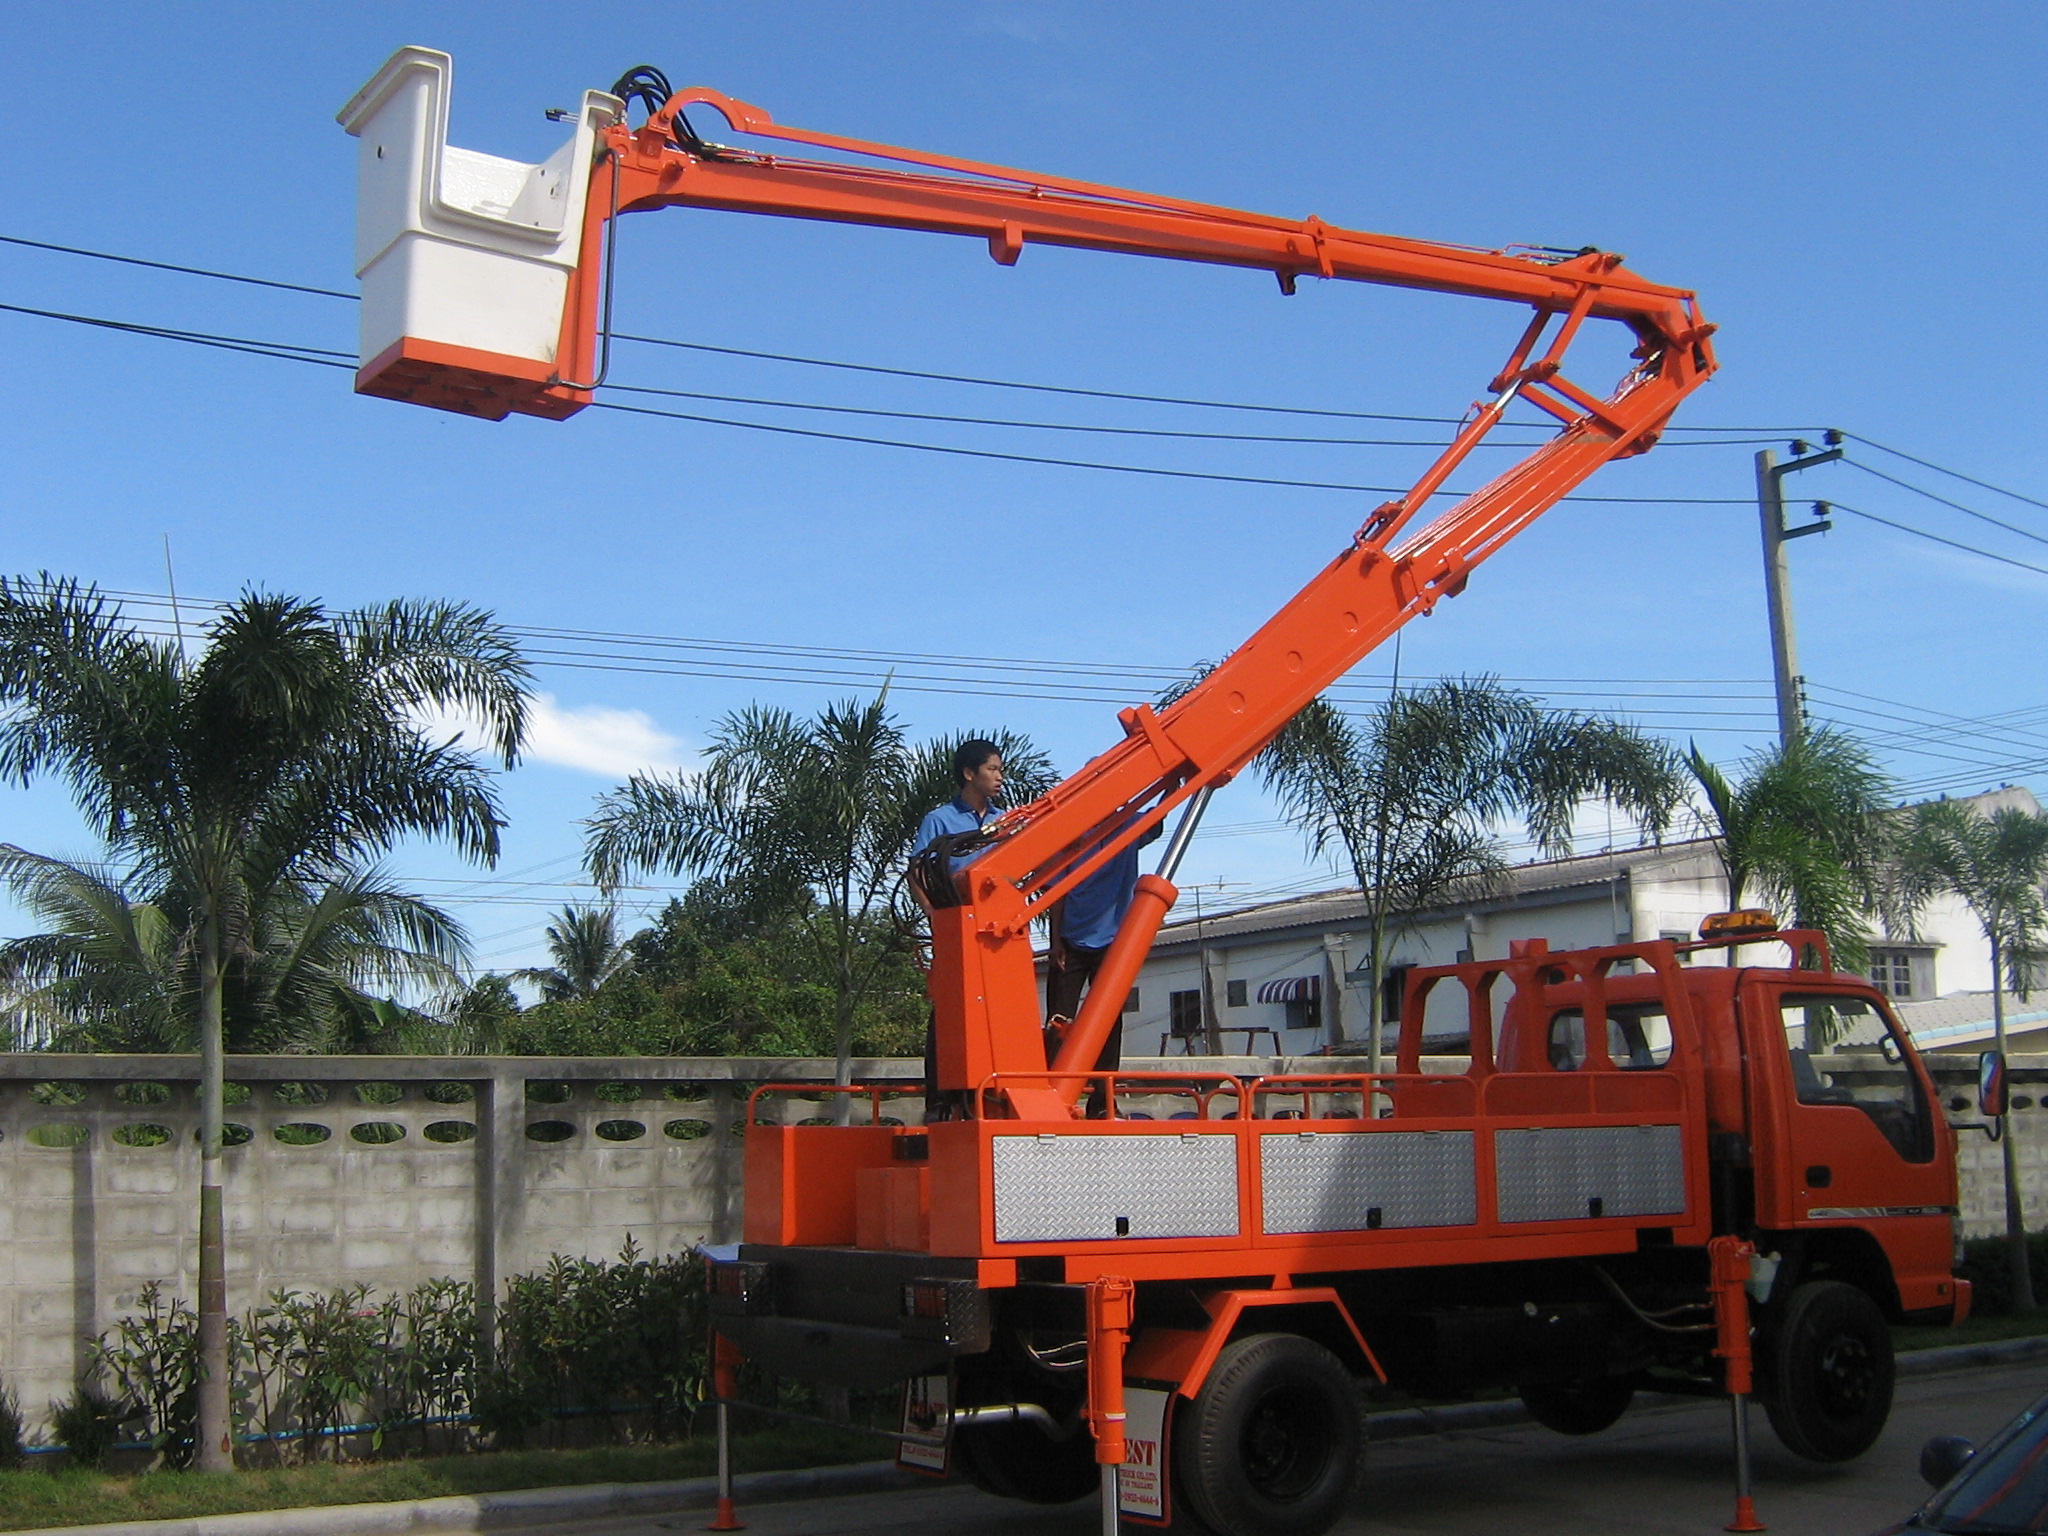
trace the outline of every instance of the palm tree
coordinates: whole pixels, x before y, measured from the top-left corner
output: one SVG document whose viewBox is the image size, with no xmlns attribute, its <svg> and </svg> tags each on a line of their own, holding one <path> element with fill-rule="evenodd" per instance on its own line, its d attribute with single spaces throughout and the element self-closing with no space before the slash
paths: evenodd
<svg viewBox="0 0 2048 1536">
<path fill-rule="evenodd" d="M 1963 802 L 1939 801 L 1915 806 L 1908 817 L 1895 859 L 1901 900 L 1910 919 L 1936 895 L 1949 892 L 1962 899 L 1976 917 L 1989 947 L 1995 1047 L 2002 1059 L 2006 1050 L 2004 994 L 2008 986 L 2023 998 L 2028 994 L 2033 959 L 2048 935 L 2048 904 L 2041 889 L 2048 880 L 2048 817 L 2010 806 L 1984 816 Z M 2024 1311 L 2034 1304 L 2012 1119 L 2004 1116 L 2002 1141 L 2006 1229 L 2014 1306 Z"/>
<path fill-rule="evenodd" d="M 1495 887 L 1506 868 L 1494 827 L 1505 818 L 1519 818 L 1546 855 L 1569 853 L 1573 812 L 1588 798 L 1602 798 L 1660 836 L 1681 799 L 1679 769 L 1671 749 L 1621 723 L 1595 716 L 1545 711 L 1531 698 L 1486 676 L 1444 680 L 1413 691 L 1396 691 L 1361 721 L 1318 699 L 1294 719 L 1258 759 L 1263 778 L 1316 857 L 1342 849 L 1365 900 L 1368 935 L 1368 1053 L 1376 1071 L 1381 1052 L 1382 984 L 1388 952 L 1401 919 Z"/>
<path fill-rule="evenodd" d="M 544 1002 L 561 1002 L 588 998 L 613 977 L 629 967 L 633 954 L 617 937 L 615 915 L 610 908 L 584 907 L 568 904 L 546 930 L 546 938 L 554 966 L 516 971 L 514 978 L 539 987 Z"/>
<path fill-rule="evenodd" d="M 217 612 L 197 656 L 135 630 L 99 591 L 45 575 L 0 583 L 0 781 L 56 775 L 122 875 L 114 889 L 145 892 L 170 933 L 148 940 L 154 954 L 187 953 L 202 1077 L 199 1319 L 202 1372 L 196 1464 L 205 1470 L 231 1468 L 221 1177 L 223 1029 L 233 977 L 273 948 L 262 924 L 290 910 L 303 922 L 331 891 L 409 835 L 446 839 L 471 859 L 494 861 L 503 822 L 484 761 L 450 741 L 435 743 L 419 722 L 440 710 L 475 719 L 494 752 L 510 765 L 525 734 L 527 669 L 511 639 L 487 614 L 459 605 L 399 601 L 331 616 L 316 604 L 251 592 Z"/>
<path fill-rule="evenodd" d="M 601 799 L 587 825 L 586 862 L 598 884 L 611 889 L 634 871 L 687 874 L 715 882 L 729 906 L 756 919 L 791 921 L 833 987 L 837 1083 L 850 1083 L 853 1033 L 861 1004 L 899 952 L 910 924 L 901 900 L 902 875 L 922 814 L 956 794 L 951 755 L 966 735 L 914 746 L 887 708 L 886 690 L 869 703 L 842 700 L 805 722 L 787 710 L 753 706 L 722 719 L 706 752 L 706 768 L 694 774 L 639 775 Z M 1045 758 L 1021 737 L 992 733 L 1006 766 L 1006 801 L 1017 804 L 1042 792 L 1052 778 Z"/>
<path fill-rule="evenodd" d="M 0 1005 L 18 1047 L 100 1051 L 194 1051 L 199 1045 L 198 983 L 189 898 L 174 888 L 151 899 L 130 894 L 117 871 L 102 865 L 74 864 L 0 843 L 0 880 L 49 930 L 0 943 Z M 222 983 L 222 1027 L 227 1051 L 346 1050 L 389 1028 L 391 1003 L 368 990 L 452 988 L 467 945 L 453 920 L 433 906 L 393 888 L 377 870 L 341 873 L 310 892 L 291 886 L 270 889 L 248 919 L 249 947 L 230 955 Z"/>
<path fill-rule="evenodd" d="M 1752 891 L 1788 911 L 1796 925 L 1826 931 L 1835 956 L 1847 970 L 1867 965 L 1869 932 L 1866 914 L 1883 904 L 1886 826 L 1891 784 L 1861 744 L 1838 731 L 1820 729 L 1748 759 L 1739 780 L 1732 781 L 1693 745 L 1687 760 L 1706 800 L 1710 833 L 1723 864 L 1729 908 L 1741 908 Z"/>
</svg>

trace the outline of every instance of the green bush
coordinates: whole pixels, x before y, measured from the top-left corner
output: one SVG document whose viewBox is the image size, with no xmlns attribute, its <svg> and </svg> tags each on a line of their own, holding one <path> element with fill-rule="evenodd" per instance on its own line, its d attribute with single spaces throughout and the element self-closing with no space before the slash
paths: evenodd
<svg viewBox="0 0 2048 1536">
<path fill-rule="evenodd" d="M 197 1394 L 200 1370 L 197 1316 L 183 1300 L 164 1298 L 161 1282 L 150 1281 L 137 1296 L 140 1311 L 124 1317 L 93 1346 L 92 1359 L 136 1408 L 160 1466 L 184 1468 L 191 1464 L 196 1440 Z"/>
<path fill-rule="evenodd" d="M 24 1428 L 19 1402 L 10 1390 L 0 1387 L 0 1470 L 15 1470 L 21 1467 L 24 1459 Z"/>
<path fill-rule="evenodd" d="M 75 1467 L 99 1469 L 120 1438 L 120 1428 L 138 1415 L 134 1404 L 111 1398 L 92 1383 L 81 1382 L 69 1400 L 51 1405 L 51 1429 L 57 1441 L 65 1447 Z"/>
<path fill-rule="evenodd" d="M 1972 1314 L 1985 1317 L 2006 1316 L 2013 1312 L 2009 1267 L 2009 1246 L 2004 1234 L 1968 1240 L 1964 1245 L 1964 1260 L 1955 1272 L 1959 1277 L 1970 1281 L 1973 1287 Z M 2037 1301 L 2048 1294 L 2048 1231 L 2029 1233 L 2027 1243 L 2030 1269 Z"/>
<path fill-rule="evenodd" d="M 656 1439 L 684 1422 L 706 1396 L 704 1281 L 701 1261 L 691 1254 L 644 1259 L 630 1237 L 615 1262 L 554 1256 L 543 1271 L 512 1278 L 498 1309 L 498 1346 L 487 1381 L 479 1389 L 478 1428 L 500 1443 L 516 1444 L 541 1424 L 571 1414 L 592 1415 L 615 1428 L 619 1409 L 644 1417 L 646 1434 Z"/>
<path fill-rule="evenodd" d="M 230 1324 L 236 1428 L 280 1462 L 336 1461 L 365 1448 L 371 1456 L 427 1452 L 432 1445 L 519 1447 L 545 1425 L 560 1442 L 562 1420 L 572 1418 L 613 1440 L 659 1440 L 687 1430 L 708 1392 L 704 1273 L 694 1254 L 645 1258 L 630 1238 L 614 1261 L 555 1256 L 543 1270 L 510 1279 L 496 1309 L 496 1337 L 483 1349 L 474 1286 L 456 1279 L 430 1280 L 402 1295 L 377 1296 L 365 1285 L 318 1293 L 281 1290 Z M 110 1381 L 118 1398 L 90 1384 L 52 1411 L 52 1428 L 80 1466 L 98 1466 L 127 1422 L 141 1420 L 161 1467 L 189 1467 L 195 1440 L 198 1357 L 196 1316 L 154 1281 L 93 1349 L 94 1378 Z M 20 1440 L 20 1418 L 0 1399 L 0 1466 Z"/>
</svg>

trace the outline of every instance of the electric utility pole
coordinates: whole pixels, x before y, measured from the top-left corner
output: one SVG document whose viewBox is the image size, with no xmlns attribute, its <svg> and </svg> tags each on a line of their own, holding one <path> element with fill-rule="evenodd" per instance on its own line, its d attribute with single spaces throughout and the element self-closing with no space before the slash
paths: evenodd
<svg viewBox="0 0 2048 1536">
<path fill-rule="evenodd" d="M 1809 452 L 1807 443 L 1796 440 L 1789 446 L 1795 457 L 1781 466 L 1768 448 L 1757 453 L 1755 462 L 1763 546 L 1767 602 L 1773 656 L 1776 702 L 1781 746 L 1788 747 L 1803 735 L 1803 677 L 1799 676 L 1785 545 L 1789 540 L 1827 530 L 1832 523 L 1824 517 L 1825 503 L 1816 503 L 1816 521 L 1794 529 L 1785 527 L 1783 476 L 1844 457 L 1840 434 L 1830 429 L 1824 440 L 1828 445 L 1823 452 Z"/>
</svg>

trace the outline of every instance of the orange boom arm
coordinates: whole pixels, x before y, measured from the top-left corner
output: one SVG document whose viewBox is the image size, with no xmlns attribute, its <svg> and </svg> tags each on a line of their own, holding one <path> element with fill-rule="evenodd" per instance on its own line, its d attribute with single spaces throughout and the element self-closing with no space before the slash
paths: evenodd
<svg viewBox="0 0 2048 1536">
<path fill-rule="evenodd" d="M 595 158 L 565 291 L 552 362 L 529 362 L 407 338 L 366 361 L 357 388 L 478 414 L 567 416 L 589 402 L 600 377 L 607 224 L 620 213 L 689 206 L 985 238 L 995 261 L 1013 265 L 1027 245 L 1042 244 L 1269 270 L 1288 293 L 1302 275 L 1344 279 L 1516 302 L 1534 313 L 1505 364 L 1446 449 L 1408 492 L 1378 507 L 1339 555 L 1208 676 L 1162 712 L 1141 704 L 1121 712 L 1124 739 L 1049 793 L 996 822 L 949 890 L 936 890 L 932 976 L 942 1088 L 982 1091 L 981 1110 L 1035 1120 L 1068 1118 L 1129 984 L 1175 894 L 1169 879 L 1206 795 L 1242 769 L 1302 708 L 1408 620 L 1460 591 L 1474 568 L 1610 460 L 1648 451 L 1680 402 L 1715 370 L 1710 334 L 1691 292 L 1649 283 L 1608 252 L 1520 255 L 1380 235 L 1203 205 L 784 127 L 758 108 L 699 87 L 676 93 L 637 130 L 625 125 L 622 104 L 592 92 L 583 118 Z M 1158 875 L 1148 878 L 1056 1063 L 1044 1061 L 1030 927 L 1032 917 L 1182 805 L 1190 809 Z M 1558 419 L 1559 432 L 1493 481 L 1432 516 L 1429 503 L 1518 397 Z M 1586 320 L 1620 321 L 1635 335 L 1634 366 L 1604 399 L 1564 376 L 1564 356 Z M 682 114 L 702 103 L 749 135 L 880 164 L 733 149 L 700 140 Z M 350 107 L 366 120 L 373 91 L 406 58 L 401 54 Z"/>
</svg>

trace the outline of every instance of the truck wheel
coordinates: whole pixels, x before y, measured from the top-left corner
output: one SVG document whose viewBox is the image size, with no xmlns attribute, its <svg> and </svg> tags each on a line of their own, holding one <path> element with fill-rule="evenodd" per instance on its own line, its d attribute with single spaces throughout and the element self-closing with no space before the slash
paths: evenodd
<svg viewBox="0 0 2048 1536">
<path fill-rule="evenodd" d="M 1535 1422 L 1556 1432 L 1575 1436 L 1595 1434 L 1611 1426 L 1623 1415 L 1632 1402 L 1636 1387 L 1633 1377 L 1613 1376 L 1561 1384 L 1529 1385 L 1518 1389 L 1522 1402 Z"/>
<path fill-rule="evenodd" d="M 953 1450 L 956 1467 L 977 1488 L 996 1496 L 1047 1505 L 1069 1503 L 1097 1492 L 1100 1482 L 1092 1437 L 1083 1430 L 1062 1441 L 1053 1440 L 1032 1424 L 1003 1423 L 965 1426 L 955 1432 Z"/>
<path fill-rule="evenodd" d="M 1887 1422 L 1895 1383 L 1891 1335 L 1877 1304 L 1862 1290 L 1840 1281 L 1815 1281 L 1796 1288 L 1771 1334 L 1762 1372 L 1767 1414 L 1780 1441 L 1797 1456 L 1817 1462 L 1843 1462 L 1861 1454 L 1877 1440 Z"/>
<path fill-rule="evenodd" d="M 1330 1351 L 1297 1335 L 1269 1333 L 1236 1340 L 1223 1349 L 1196 1399 L 1176 1412 L 1173 1436 L 1175 1485 L 1181 1500 L 1207 1529 L 1235 1536 L 1320 1536 L 1342 1513 L 1357 1472 L 1364 1437 L 1357 1395 L 1346 1369 Z"/>
</svg>

